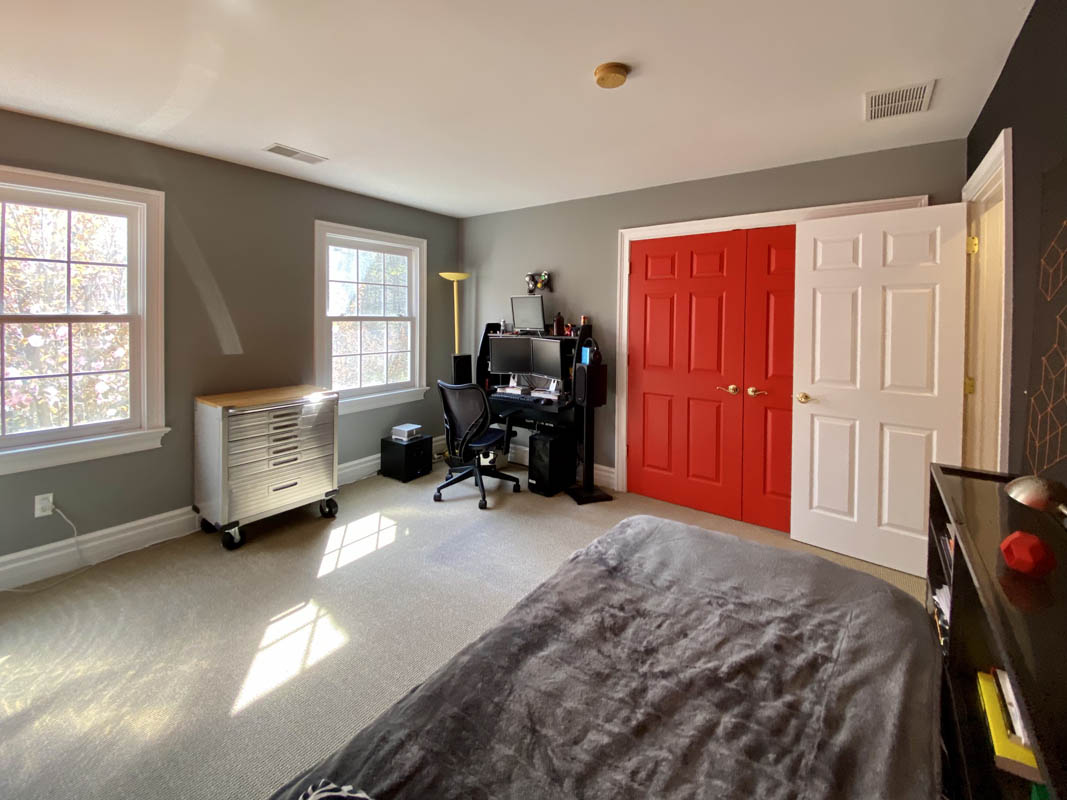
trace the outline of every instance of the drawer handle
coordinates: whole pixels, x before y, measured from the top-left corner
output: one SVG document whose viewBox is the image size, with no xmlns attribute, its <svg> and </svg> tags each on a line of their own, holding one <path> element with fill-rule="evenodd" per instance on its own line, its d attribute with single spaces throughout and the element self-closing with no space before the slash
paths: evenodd
<svg viewBox="0 0 1067 800">
<path fill-rule="evenodd" d="M 299 455 L 295 455 L 290 457 L 283 459 L 276 460 L 271 462 L 271 466 L 274 467 L 281 466 L 287 464 L 293 463 L 299 460 Z"/>
<path fill-rule="evenodd" d="M 290 409 L 292 410 L 276 411 L 270 412 L 270 416 L 271 420 L 289 418 L 299 416 L 301 412 L 300 409 Z"/>
<path fill-rule="evenodd" d="M 299 481 L 293 481 L 289 483 L 271 487 L 271 492 L 276 492 L 295 487 L 299 484 Z"/>
<path fill-rule="evenodd" d="M 276 444 L 291 441 L 298 438 L 298 434 L 294 433 L 284 435 L 275 437 L 272 441 Z"/>
<path fill-rule="evenodd" d="M 275 448 L 272 454 L 276 456 L 279 455 L 297 450 L 300 446 L 297 444 L 292 444 L 281 447 Z"/>
<path fill-rule="evenodd" d="M 272 423 L 270 427 L 272 431 L 280 431 L 295 428 L 298 426 L 297 421 L 288 421 L 284 422 Z"/>
</svg>

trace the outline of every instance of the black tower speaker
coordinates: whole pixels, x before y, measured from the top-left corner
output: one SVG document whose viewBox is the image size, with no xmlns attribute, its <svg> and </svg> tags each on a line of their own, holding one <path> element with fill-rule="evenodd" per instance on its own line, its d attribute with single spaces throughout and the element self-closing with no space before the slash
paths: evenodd
<svg viewBox="0 0 1067 800">
<path fill-rule="evenodd" d="M 574 438 L 567 432 L 542 433 L 532 435 L 529 441 L 528 490 L 546 496 L 551 496 L 571 486 L 575 482 L 576 464 L 576 452 Z"/>
<path fill-rule="evenodd" d="M 574 400 L 579 406 L 596 408 L 605 405 L 607 400 L 607 372 L 605 364 L 584 364 L 578 363 L 575 368 L 574 375 Z"/>
<path fill-rule="evenodd" d="M 452 383 L 456 385 L 461 385 L 473 383 L 472 360 L 470 354 L 453 354 L 452 359 Z"/>
</svg>

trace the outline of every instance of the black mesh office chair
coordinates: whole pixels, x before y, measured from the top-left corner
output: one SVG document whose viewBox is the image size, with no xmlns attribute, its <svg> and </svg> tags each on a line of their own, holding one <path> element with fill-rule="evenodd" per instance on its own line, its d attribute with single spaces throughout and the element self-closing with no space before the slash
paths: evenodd
<svg viewBox="0 0 1067 800">
<path fill-rule="evenodd" d="M 447 449 L 446 460 L 449 467 L 448 479 L 436 489 L 433 499 L 438 502 L 442 500 L 441 492 L 445 488 L 473 477 L 480 492 L 479 509 L 485 509 L 487 505 L 483 477 L 492 477 L 514 483 L 513 492 L 520 492 L 519 478 L 480 464 L 480 455 L 507 447 L 510 431 L 490 428 L 493 416 L 485 389 L 475 384 L 454 385 L 438 381 L 444 411 L 445 431 Z"/>
</svg>

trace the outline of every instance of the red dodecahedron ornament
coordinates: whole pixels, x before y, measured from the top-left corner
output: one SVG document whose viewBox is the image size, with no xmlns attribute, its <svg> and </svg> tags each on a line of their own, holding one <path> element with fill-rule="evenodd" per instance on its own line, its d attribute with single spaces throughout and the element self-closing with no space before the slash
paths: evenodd
<svg viewBox="0 0 1067 800">
<path fill-rule="evenodd" d="M 1035 535 L 1022 531 L 1015 531 L 1002 541 L 1000 547 L 1007 566 L 1014 570 L 1033 577 L 1041 577 L 1051 571 L 1057 564 L 1054 555 L 1048 546 Z"/>
</svg>

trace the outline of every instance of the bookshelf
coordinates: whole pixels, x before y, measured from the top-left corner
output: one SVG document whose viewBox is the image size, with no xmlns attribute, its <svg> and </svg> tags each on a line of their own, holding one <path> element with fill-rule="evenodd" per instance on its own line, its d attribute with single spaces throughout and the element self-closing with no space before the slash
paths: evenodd
<svg viewBox="0 0 1067 800">
<path fill-rule="evenodd" d="M 1002 488 L 1013 476 L 933 464 L 930 472 L 927 605 L 943 646 L 942 705 L 943 793 L 950 800 L 1030 800 L 1030 782 L 997 768 L 979 693 L 976 673 L 995 667 L 1006 671 L 1017 691 L 1023 722 L 1032 735 L 1038 766 L 1053 799 L 1067 800 L 1067 654 L 1067 532 L 1053 516 L 1026 507 L 1008 498 Z M 1053 549 L 1059 566 L 1043 579 L 1033 580 L 1006 569 L 998 545 L 1012 531 L 1022 529 L 1038 535 Z"/>
</svg>

